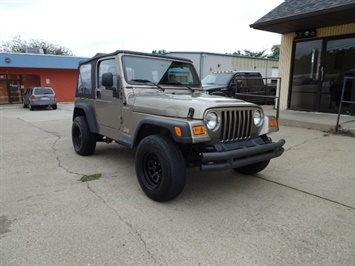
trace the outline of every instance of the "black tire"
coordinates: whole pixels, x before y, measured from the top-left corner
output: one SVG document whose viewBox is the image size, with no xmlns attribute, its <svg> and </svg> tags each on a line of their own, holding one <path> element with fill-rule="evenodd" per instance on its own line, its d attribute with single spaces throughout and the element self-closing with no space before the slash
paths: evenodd
<svg viewBox="0 0 355 266">
<path fill-rule="evenodd" d="M 57 104 L 51 106 L 53 110 L 56 110 L 57 108 Z"/>
<path fill-rule="evenodd" d="M 85 155 L 90 155 L 94 153 L 96 146 L 96 134 L 90 133 L 88 125 L 86 119 L 84 116 L 79 116 L 74 119 L 72 126 L 72 140 L 75 152 L 80 155 L 87 156 Z"/>
<path fill-rule="evenodd" d="M 170 200 L 178 196 L 182 191 L 185 185 L 186 179 L 186 167 L 184 158 L 178 146 L 174 142 L 164 135 L 152 135 L 143 139 L 140 143 L 137 149 L 135 159 L 136 174 L 140 185 L 145 194 L 151 199 L 155 201 L 161 202 Z"/>
<path fill-rule="evenodd" d="M 27 105 L 23 99 L 23 108 L 27 108 Z"/>
<path fill-rule="evenodd" d="M 263 170 L 267 167 L 270 161 L 271 160 L 266 160 L 268 161 L 264 161 L 248 165 L 237 168 L 234 168 L 235 171 L 242 174 L 248 175 L 252 175 L 262 171 Z"/>
<path fill-rule="evenodd" d="M 34 108 L 29 102 L 29 106 L 28 104 L 30 110 L 33 111 L 34 109 Z"/>
</svg>

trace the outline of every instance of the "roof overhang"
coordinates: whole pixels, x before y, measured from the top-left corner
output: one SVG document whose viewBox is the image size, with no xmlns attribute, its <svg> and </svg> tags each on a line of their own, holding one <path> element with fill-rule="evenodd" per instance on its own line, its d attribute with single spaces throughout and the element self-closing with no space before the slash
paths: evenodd
<svg viewBox="0 0 355 266">
<path fill-rule="evenodd" d="M 303 14 L 292 16 L 251 24 L 250 27 L 256 29 L 271 32 L 284 34 L 301 30 L 310 29 L 314 28 L 315 29 L 346 24 L 355 23 L 355 4 L 348 4 L 328 9 L 320 10 Z"/>
</svg>

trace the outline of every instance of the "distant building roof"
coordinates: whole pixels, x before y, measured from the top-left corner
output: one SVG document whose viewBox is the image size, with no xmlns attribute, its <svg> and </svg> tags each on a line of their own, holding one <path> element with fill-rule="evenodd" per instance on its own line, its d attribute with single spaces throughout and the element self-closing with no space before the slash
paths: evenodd
<svg viewBox="0 0 355 266">
<path fill-rule="evenodd" d="M 355 0 L 285 0 L 284 2 L 258 20 L 254 23 L 250 25 L 251 28 L 278 33 L 287 33 L 301 30 L 333 26 L 352 23 L 355 23 Z"/>
<path fill-rule="evenodd" d="M 81 57 L 65 56 L 58 55 L 40 54 L 18 53 L 0 53 L 0 67 L 7 67 L 30 68 L 39 68 L 62 69 L 77 69 L 79 61 L 83 60 L 88 58 Z"/>
</svg>

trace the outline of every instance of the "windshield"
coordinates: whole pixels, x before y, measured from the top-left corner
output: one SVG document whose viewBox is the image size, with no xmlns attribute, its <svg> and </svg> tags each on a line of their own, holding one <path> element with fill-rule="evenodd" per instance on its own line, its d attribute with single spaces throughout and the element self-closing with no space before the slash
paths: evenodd
<svg viewBox="0 0 355 266">
<path fill-rule="evenodd" d="M 227 85 L 234 74 L 232 73 L 213 73 L 208 75 L 203 79 L 202 80 L 202 85 Z"/>
<path fill-rule="evenodd" d="M 199 86 L 200 82 L 195 70 L 192 64 L 184 62 L 174 61 L 169 59 L 159 58 L 152 58 L 144 57 L 128 56 L 128 55 L 123 57 L 123 60 L 125 76 L 126 81 L 131 84 L 138 84 L 150 82 L 157 84 L 177 85 L 188 86 Z"/>
</svg>

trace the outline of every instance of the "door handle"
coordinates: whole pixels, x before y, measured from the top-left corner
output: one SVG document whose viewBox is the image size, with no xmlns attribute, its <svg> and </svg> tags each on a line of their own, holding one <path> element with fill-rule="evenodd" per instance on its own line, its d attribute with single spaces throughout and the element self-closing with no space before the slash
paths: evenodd
<svg viewBox="0 0 355 266">
<path fill-rule="evenodd" d="M 323 82 L 325 73 L 323 65 L 321 68 L 320 75 L 320 81 Z"/>
<path fill-rule="evenodd" d="M 101 98 L 101 89 L 97 89 L 96 92 L 96 94 L 97 98 Z"/>
</svg>

